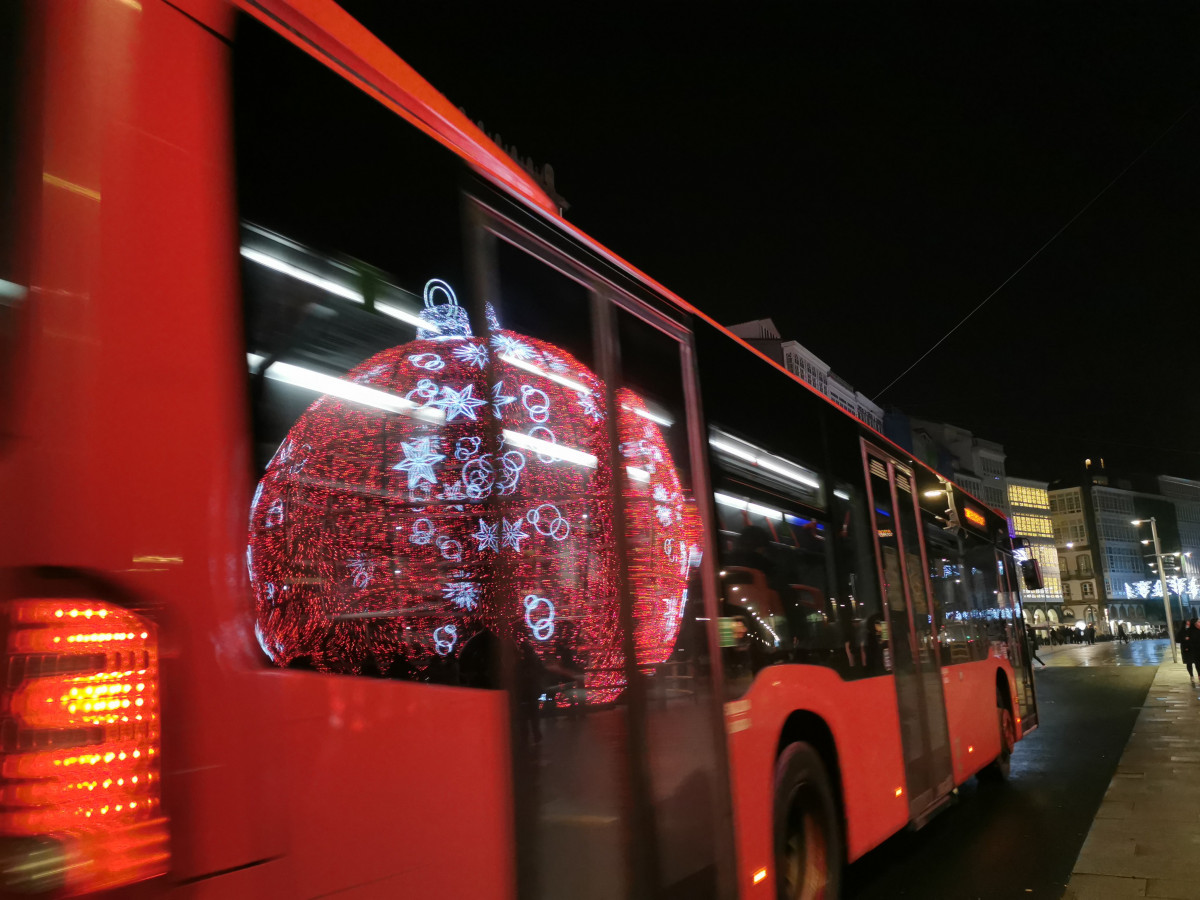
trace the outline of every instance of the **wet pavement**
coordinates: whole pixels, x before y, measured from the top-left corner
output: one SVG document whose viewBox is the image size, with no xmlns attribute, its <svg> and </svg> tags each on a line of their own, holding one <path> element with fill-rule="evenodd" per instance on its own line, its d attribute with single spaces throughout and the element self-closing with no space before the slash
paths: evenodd
<svg viewBox="0 0 1200 900">
<path fill-rule="evenodd" d="M 1183 665 L 1171 662 L 1167 641 L 1135 642 L 1158 645 L 1158 667 L 1127 744 L 1075 864 L 1065 896 L 1066 900 L 1120 900 L 1143 897 L 1176 900 L 1200 899 L 1200 690 L 1191 682 Z M 1045 660 L 1051 665 L 1096 665 L 1077 661 L 1091 656 L 1101 646 L 1081 648 L 1085 653 L 1074 658 L 1069 644 Z M 1133 658 L 1150 658 L 1152 647 L 1139 656 L 1136 648 L 1120 647 L 1107 665 L 1129 665 Z"/>
<path fill-rule="evenodd" d="M 1127 644 L 1118 641 L 1098 642 L 1094 645 L 1080 644 L 1071 644 L 1052 646 L 1042 646 L 1037 653 L 1049 666 L 1158 666 L 1164 661 L 1171 663 L 1170 643 L 1164 639 L 1148 640 L 1130 640 Z M 1035 661 L 1035 669 L 1040 668 Z"/>
<path fill-rule="evenodd" d="M 1149 690 L 1157 675 L 1177 669 L 1188 683 L 1182 665 L 1171 666 L 1167 640 L 1044 647 L 1038 651 L 1048 666 L 1034 666 L 1041 726 L 1018 745 L 1007 785 L 980 784 L 973 778 L 960 788 L 958 802 L 918 832 L 901 834 L 849 867 L 844 896 L 856 900 L 891 898 L 1009 898 L 1024 897 L 1081 900 L 1135 896 L 1200 897 L 1200 892 L 1189 894 L 1110 893 L 1111 884 L 1136 890 L 1132 876 L 1103 874 L 1098 863 L 1110 850 L 1098 844 L 1097 853 L 1083 852 L 1100 820 L 1096 815 L 1110 802 L 1128 802 L 1126 793 L 1112 794 L 1135 725 L 1160 692 Z M 1200 843 L 1185 843 L 1175 849 L 1191 860 L 1200 887 Z M 1123 846 L 1127 859 L 1136 858 L 1140 851 Z"/>
</svg>

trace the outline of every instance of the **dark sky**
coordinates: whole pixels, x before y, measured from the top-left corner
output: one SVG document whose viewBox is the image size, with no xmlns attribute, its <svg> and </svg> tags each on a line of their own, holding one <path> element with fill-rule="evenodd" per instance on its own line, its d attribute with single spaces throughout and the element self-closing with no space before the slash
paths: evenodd
<svg viewBox="0 0 1200 900">
<path fill-rule="evenodd" d="M 726 4 L 718 15 L 694 4 L 588 5 L 592 18 L 577 18 L 566 3 L 546 10 L 508 5 L 345 3 L 348 8 L 456 104 L 538 162 L 551 162 L 575 223 L 725 324 L 768 315 L 867 395 L 874 396 L 999 285 L 1200 98 L 1200 8 L 1193 3 L 928 5 L 852 3 Z M 1189 113 L 1023 271 L 878 402 L 961 425 L 1007 446 L 1011 474 L 1048 478 L 1073 470 L 1084 456 L 1105 457 L 1109 466 L 1200 477 L 1200 412 L 1196 389 L 1200 216 L 1200 108 Z"/>
</svg>

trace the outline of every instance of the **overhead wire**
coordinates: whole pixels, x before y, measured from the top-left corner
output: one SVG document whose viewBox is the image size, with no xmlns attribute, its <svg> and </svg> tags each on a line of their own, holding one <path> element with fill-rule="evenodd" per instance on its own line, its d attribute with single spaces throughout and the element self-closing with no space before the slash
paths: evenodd
<svg viewBox="0 0 1200 900">
<path fill-rule="evenodd" d="M 1079 218 L 1085 212 L 1200 104 L 1198 100 L 1182 113 L 1097 193 L 1086 203 L 1042 245 L 990 293 L 916 360 L 875 395 L 871 400 L 875 402 L 894 385 L 909 373 L 946 340 L 1028 266 Z"/>
</svg>

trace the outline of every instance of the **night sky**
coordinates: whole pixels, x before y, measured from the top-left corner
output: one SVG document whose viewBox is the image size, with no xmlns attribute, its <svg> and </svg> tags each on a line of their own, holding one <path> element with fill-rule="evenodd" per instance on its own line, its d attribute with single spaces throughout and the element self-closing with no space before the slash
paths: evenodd
<svg viewBox="0 0 1200 900">
<path fill-rule="evenodd" d="M 877 394 L 1016 270 L 1140 154 L 1141 158 L 1006 287 L 877 402 L 920 416 L 955 423 L 1006 445 L 1010 474 L 1048 479 L 1075 471 L 1084 456 L 1104 457 L 1111 468 L 1200 477 L 1200 410 L 1197 396 L 1200 191 L 1200 10 L 1194 3 L 976 5 L 728 4 L 719 16 L 691 4 L 589 5 L 590 20 L 563 4 L 545 10 L 510 5 L 346 3 L 346 7 L 460 107 L 526 156 L 555 166 L 558 190 L 572 205 L 567 218 L 725 324 L 768 316 L 869 397 Z"/>
</svg>

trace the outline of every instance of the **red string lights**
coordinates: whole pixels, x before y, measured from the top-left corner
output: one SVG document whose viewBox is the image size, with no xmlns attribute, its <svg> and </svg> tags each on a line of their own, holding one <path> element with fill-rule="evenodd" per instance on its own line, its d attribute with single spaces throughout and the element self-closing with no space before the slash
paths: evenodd
<svg viewBox="0 0 1200 900">
<path fill-rule="evenodd" d="M 613 505 L 614 479 L 607 448 L 605 385 L 579 361 L 552 344 L 501 329 L 492 315 L 487 339 L 472 337 L 447 285 L 431 281 L 450 301 L 435 307 L 426 288 L 427 322 L 415 341 L 375 354 L 344 377 L 367 390 L 353 400 L 325 393 L 294 423 L 259 484 L 251 510 L 248 557 L 260 643 L 274 662 L 344 673 L 376 672 L 443 681 L 468 641 L 483 630 L 534 646 L 539 657 L 583 670 L 589 703 L 616 699 L 624 683 L 618 611 Z M 699 562 L 699 518 L 682 485 L 662 431 L 667 426 L 629 389 L 616 391 L 618 432 L 625 471 L 622 496 L 638 665 L 663 662 L 675 645 L 685 609 L 689 569 Z"/>
</svg>

